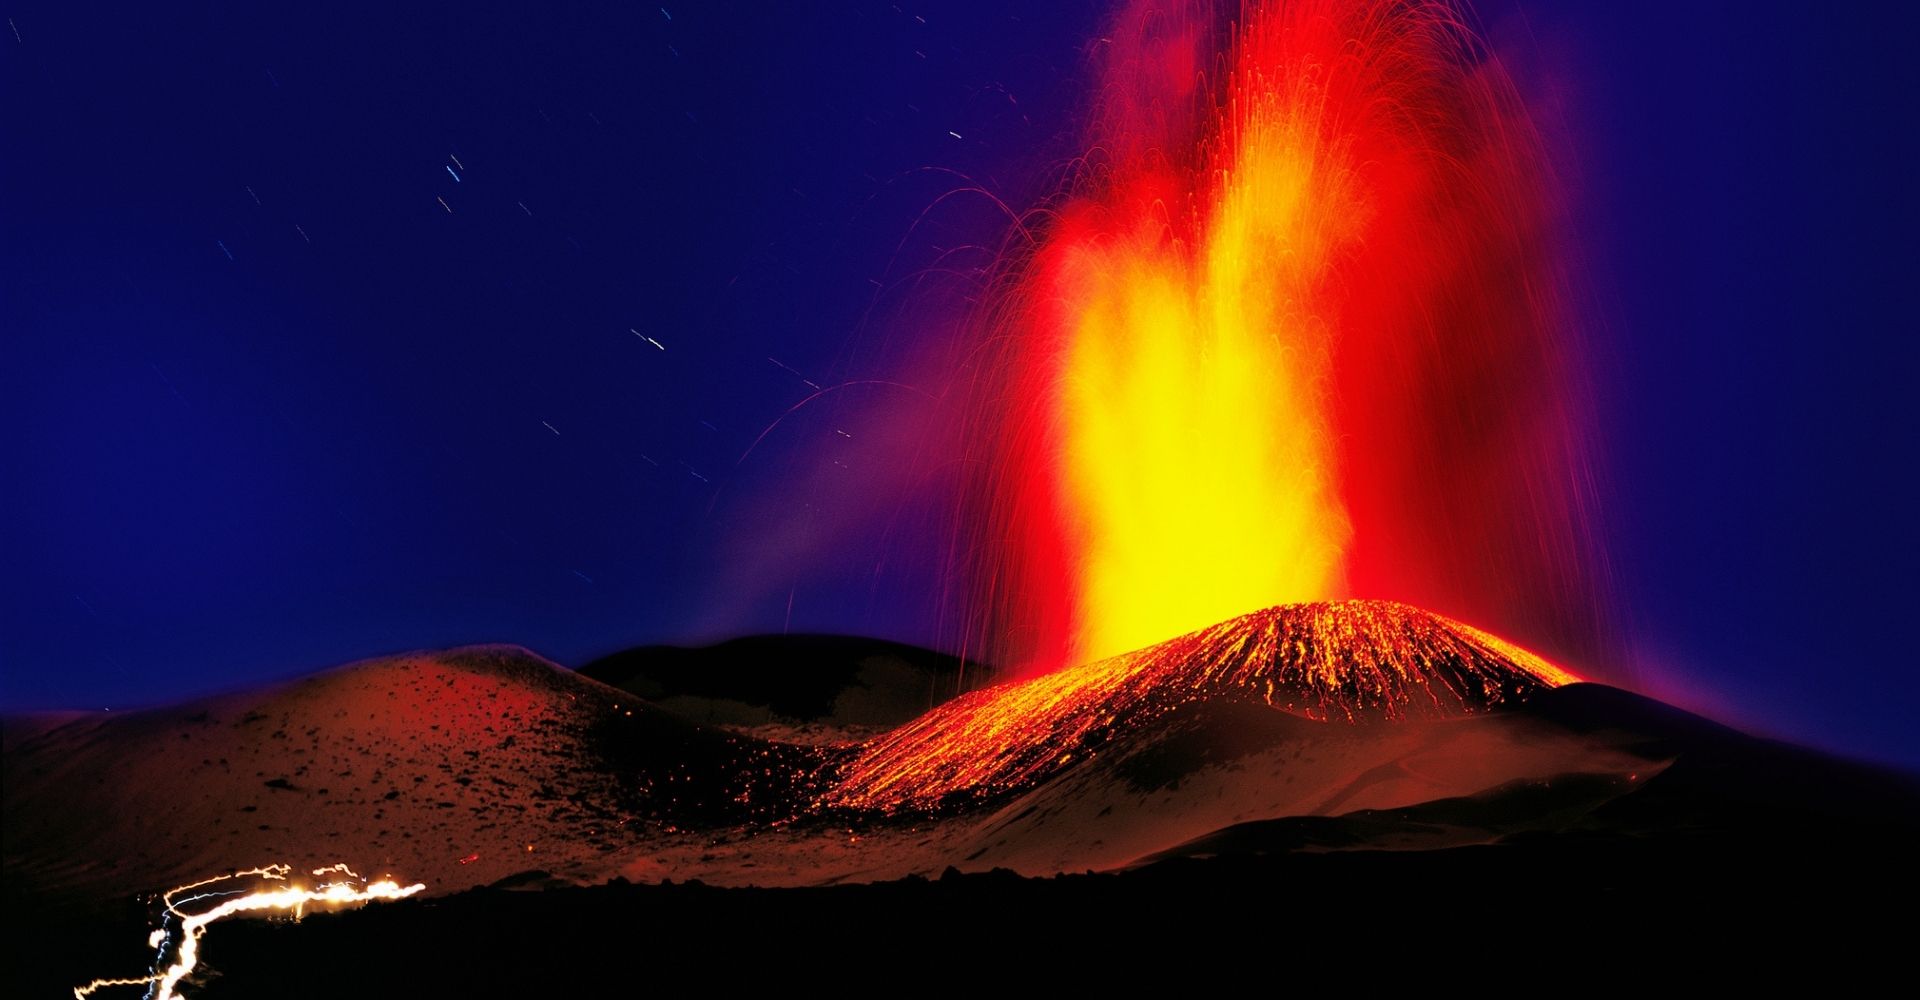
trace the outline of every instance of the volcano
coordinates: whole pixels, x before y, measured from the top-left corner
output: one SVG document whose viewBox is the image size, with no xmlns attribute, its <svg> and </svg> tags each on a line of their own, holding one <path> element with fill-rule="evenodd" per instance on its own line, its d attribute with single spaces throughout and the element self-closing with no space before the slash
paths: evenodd
<svg viewBox="0 0 1920 1000">
<path fill-rule="evenodd" d="M 631 907 L 690 906 L 734 928 L 777 905 L 846 910 L 838 886 L 895 886 L 927 920 L 958 920 L 953 902 L 1018 908 L 1042 892 L 1068 910 L 1125 892 L 1337 878 L 1344 886 L 1418 874 L 1529 886 L 1519 868 L 1567 866 L 1616 888 L 1679 866 L 1708 871 L 1824 842 L 1876 853 L 1920 833 L 1920 797 L 1912 777 L 1757 738 L 1618 689 L 1585 682 L 1515 645 L 1456 621 L 1394 602 L 1352 601 L 1272 607 L 1119 657 L 945 697 L 951 664 L 935 654 L 813 636 L 702 650 L 636 649 L 594 671 L 661 696 L 673 711 L 516 647 L 479 647 L 366 661 L 270 688 L 141 712 L 6 720 L 4 792 L 8 905 L 46 918 L 31 932 L 50 986 L 102 972 L 101 936 L 137 942 L 124 901 L 249 864 L 344 862 L 426 884 L 426 900 L 307 920 L 371 963 L 413 968 L 419 949 L 380 957 L 383 942 L 443 941 L 451 952 L 541 896 L 539 926 L 590 939 L 633 918 Z M 299 959 L 305 924 L 216 929 L 207 958 L 235 989 Z M 654 922 L 654 934 L 682 949 L 722 947 L 680 924 Z M 921 697 L 933 707 L 875 735 L 875 718 Z M 790 926 L 752 948 L 796 947 L 807 935 Z M 1306 859 L 1344 855 L 1336 877 Z M 1054 882 L 1076 871 L 1119 882 Z M 648 886 L 701 883 L 696 896 Z"/>
<path fill-rule="evenodd" d="M 1308 720 L 1356 722 L 1458 717 L 1485 711 L 1575 679 L 1543 659 L 1475 628 L 1401 604 L 1377 600 L 1284 605 L 1253 613 L 1142 650 L 973 694 L 944 705 L 865 748 L 830 798 L 834 804 L 885 808 L 933 804 L 952 795 L 989 797 L 1031 784 L 1097 751 L 1117 730 L 1142 728 L 1186 703 L 1251 700 Z"/>
</svg>

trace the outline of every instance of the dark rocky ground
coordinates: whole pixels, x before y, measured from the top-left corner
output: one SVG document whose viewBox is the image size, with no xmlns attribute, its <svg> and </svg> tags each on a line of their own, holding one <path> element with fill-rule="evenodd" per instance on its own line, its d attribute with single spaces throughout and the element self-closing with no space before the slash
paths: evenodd
<svg viewBox="0 0 1920 1000">
<path fill-rule="evenodd" d="M 206 938 L 205 969 L 189 995 L 205 997 L 614 996 L 671 990 L 943 991 L 964 983 L 1029 991 L 1043 982 L 1131 987 L 1166 981 L 1207 993 L 1253 984 L 1379 989 L 1394 985 L 1464 991 L 1489 970 L 1530 970 L 1525 980 L 1496 979 L 1488 988 L 1577 987 L 1580 993 L 1603 983 L 1641 988 L 1685 980 L 1712 992 L 1757 975 L 1818 973 L 1825 990 L 1842 991 L 1899 970 L 1914 881 L 1911 830 L 1786 826 L 1732 845 L 1707 833 L 1654 838 L 1601 834 L 1547 834 L 1502 845 L 1415 852 L 1260 853 L 1164 861 L 1122 873 L 1029 879 L 998 872 L 839 887 L 759 890 L 668 884 L 529 891 L 495 888 L 290 921 L 222 924 Z M 10 996 L 56 996 L 89 971 L 142 968 L 142 916 L 132 910 L 103 922 L 30 921 L 9 942 Z"/>
<path fill-rule="evenodd" d="M 188 997 L 621 996 L 665 991 L 945 992 L 974 982 L 1005 991 L 1177 988 L 1182 994 L 1305 988 L 1369 994 L 1388 988 L 1435 995 L 1481 990 L 1590 993 L 1602 988 L 1723 994 L 1750 980 L 1777 991 L 1810 974 L 1821 994 L 1905 990 L 1920 874 L 1920 783 L 1911 775 L 1758 738 L 1617 689 L 1585 683 L 1545 692 L 1511 711 L 1558 732 L 1589 733 L 1660 767 L 1642 775 L 1587 773 L 1539 777 L 1408 806 L 1239 822 L 1157 851 L 1124 870 L 1026 879 L 1005 870 L 845 885 L 734 889 L 690 883 L 566 886 L 530 870 L 471 890 L 289 920 L 233 920 L 212 927 Z M 138 975 L 148 967 L 152 898 L 51 895 L 14 865 L 4 880 L 5 997 L 61 996 L 95 975 Z M 593 725 L 639 726 L 651 740 L 682 733 L 620 710 L 595 713 Z M 652 751 L 595 764 L 594 773 L 645 771 Z M 689 784 L 729 788 L 724 768 Z M 628 745 L 596 737 L 579 746 Z"/>
</svg>

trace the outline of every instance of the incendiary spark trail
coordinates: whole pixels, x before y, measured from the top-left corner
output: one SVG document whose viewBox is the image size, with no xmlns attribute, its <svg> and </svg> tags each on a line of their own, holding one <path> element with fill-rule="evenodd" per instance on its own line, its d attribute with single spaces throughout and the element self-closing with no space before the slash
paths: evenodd
<svg viewBox="0 0 1920 1000">
<path fill-rule="evenodd" d="M 1009 258 L 988 300 L 983 354 L 963 454 L 990 473 L 963 520 L 980 539 L 967 552 L 978 594 L 967 643 L 1004 665 L 1040 669 L 1109 657 L 1273 604 L 1357 596 L 1401 599 L 1482 620 L 1578 654 L 1597 638 L 1580 394 L 1569 373 L 1574 346 L 1556 258 L 1558 207 L 1540 142 L 1514 87 L 1453 0 L 1282 0 L 1253 4 L 1140 0 L 1127 6 L 1095 50 L 1102 84 L 1089 153 L 1070 189 L 1025 227 L 1039 235 Z"/>
<path fill-rule="evenodd" d="M 73 990 L 76 1000 L 83 1000 L 101 989 L 112 987 L 149 987 L 145 995 L 156 1000 L 173 1000 L 177 986 L 198 966 L 200 942 L 210 924 L 232 916 L 262 912 L 292 913 L 297 920 L 310 905 L 332 908 L 403 898 L 424 890 L 424 884 L 401 885 L 390 878 L 368 883 L 343 863 L 310 872 L 322 881 L 310 889 L 288 882 L 292 867 L 279 864 L 218 876 L 173 889 L 164 894 L 163 926 L 152 933 L 148 944 L 156 949 L 155 972 L 140 978 L 97 979 Z M 273 886 L 253 889 L 222 888 L 226 883 L 252 878 Z M 181 907 L 215 898 L 224 901 L 193 913 Z M 170 945 L 173 949 L 174 960 L 162 970 Z M 166 917 L 177 921 L 177 930 L 165 926 Z"/>
</svg>

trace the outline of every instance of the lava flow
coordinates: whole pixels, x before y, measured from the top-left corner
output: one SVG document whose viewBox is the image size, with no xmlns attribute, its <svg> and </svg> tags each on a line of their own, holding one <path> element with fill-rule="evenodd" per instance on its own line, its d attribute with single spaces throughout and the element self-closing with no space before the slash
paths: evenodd
<svg viewBox="0 0 1920 1000">
<path fill-rule="evenodd" d="M 1037 671 L 1114 655 L 1275 604 L 1359 596 L 1397 599 L 1470 617 L 1585 660 L 1603 631 L 1589 560 L 1589 492 L 1578 387 L 1569 375 L 1576 348 L 1556 252 L 1558 210 L 1540 141 L 1517 91 L 1458 5 L 1447 0 L 1279 0 L 1258 4 L 1140 2 L 1127 5 L 1094 50 L 1101 85 L 1088 153 L 1070 189 L 1020 231 L 1037 235 L 1006 260 L 983 317 L 989 351 L 966 456 L 990 471 L 967 518 L 984 540 L 968 552 L 980 594 L 967 641 L 1004 666 Z"/>
<path fill-rule="evenodd" d="M 1349 722 L 1466 715 L 1525 698 L 1536 691 L 1574 682 L 1576 677 L 1523 649 L 1470 626 L 1404 605 L 1376 600 L 1281 606 L 1237 618 L 1143 650 L 982 690 L 955 699 L 861 748 L 825 800 L 825 805 L 886 810 L 935 807 L 955 796 L 985 798 L 1024 788 L 1093 753 L 1115 733 L 1139 728 L 1187 703 L 1208 699 L 1248 698 L 1314 720 Z"/>
<path fill-rule="evenodd" d="M 198 965 L 200 941 L 210 924 L 230 916 L 258 912 L 291 912 L 298 918 L 308 906 L 337 907 L 404 898 L 424 890 L 423 883 L 404 886 L 390 879 L 366 883 L 343 863 L 312 871 L 313 876 L 333 879 L 311 889 L 287 883 L 290 865 L 272 865 L 215 877 L 172 889 L 164 894 L 165 917 L 178 921 L 177 939 L 165 926 L 153 932 L 149 944 L 156 949 L 155 972 L 142 978 L 97 979 L 73 990 L 76 1000 L 83 1000 L 101 989 L 111 987 L 149 987 L 145 995 L 156 1000 L 173 1000 L 177 986 Z M 213 888 L 223 883 L 254 877 L 271 885 L 250 890 Z M 224 897 L 224 902 L 196 912 L 181 910 L 183 904 Z M 175 950 L 174 961 L 161 970 L 170 944 Z"/>
</svg>

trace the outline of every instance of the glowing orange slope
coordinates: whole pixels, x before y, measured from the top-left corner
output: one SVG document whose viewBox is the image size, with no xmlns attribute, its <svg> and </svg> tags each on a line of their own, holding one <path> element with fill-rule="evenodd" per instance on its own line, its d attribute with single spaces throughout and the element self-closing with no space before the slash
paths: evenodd
<svg viewBox="0 0 1920 1000">
<path fill-rule="evenodd" d="M 825 800 L 825 805 L 885 810 L 938 805 L 952 796 L 984 797 L 1022 789 L 1091 754 L 1117 732 L 1139 727 L 1184 704 L 1205 699 L 1250 699 L 1309 719 L 1346 722 L 1469 715 L 1578 679 L 1536 655 L 1457 621 L 1391 601 L 1353 601 L 1285 605 L 1255 612 L 1136 652 L 974 692 L 940 707 L 861 748 Z"/>
</svg>

